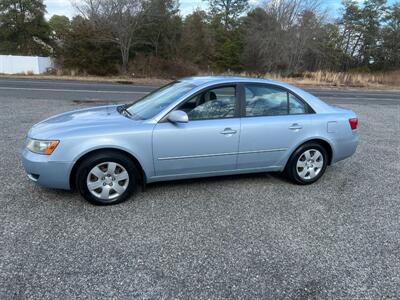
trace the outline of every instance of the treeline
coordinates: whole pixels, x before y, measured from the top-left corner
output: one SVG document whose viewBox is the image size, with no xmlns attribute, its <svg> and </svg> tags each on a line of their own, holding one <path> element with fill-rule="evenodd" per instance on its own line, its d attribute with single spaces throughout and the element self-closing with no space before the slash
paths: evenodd
<svg viewBox="0 0 400 300">
<path fill-rule="evenodd" d="M 270 0 L 257 7 L 251 7 L 248 0 L 207 0 L 208 10 L 198 9 L 186 16 L 181 15 L 178 0 L 81 0 L 76 8 L 79 14 L 71 19 L 55 15 L 47 22 L 44 17 L 46 10 L 42 0 L 0 0 L 0 53 L 20 55 L 53 55 L 60 70 L 97 75 L 105 75 L 121 73 L 142 76 L 181 76 L 203 72 L 245 72 L 263 74 L 269 72 L 291 75 L 317 70 L 362 72 L 400 69 L 400 2 L 390 5 L 384 0 L 366 0 L 362 3 L 352 0 L 344 0 L 337 19 L 330 22 L 320 0 Z"/>
</svg>

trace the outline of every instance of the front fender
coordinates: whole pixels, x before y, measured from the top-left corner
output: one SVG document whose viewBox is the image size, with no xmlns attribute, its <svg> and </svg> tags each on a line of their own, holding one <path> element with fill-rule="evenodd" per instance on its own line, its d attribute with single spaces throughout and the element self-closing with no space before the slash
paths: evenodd
<svg viewBox="0 0 400 300">
<path fill-rule="evenodd" d="M 96 150 L 107 149 L 116 149 L 127 153 L 134 157 L 138 161 L 144 172 L 147 178 L 154 176 L 154 170 L 152 148 L 152 131 L 143 130 L 136 132 L 117 134 L 106 134 L 102 136 L 86 137 L 76 137 L 62 140 L 52 156 L 53 161 L 65 161 L 71 163 L 70 174 L 77 161 L 85 155 Z"/>
</svg>

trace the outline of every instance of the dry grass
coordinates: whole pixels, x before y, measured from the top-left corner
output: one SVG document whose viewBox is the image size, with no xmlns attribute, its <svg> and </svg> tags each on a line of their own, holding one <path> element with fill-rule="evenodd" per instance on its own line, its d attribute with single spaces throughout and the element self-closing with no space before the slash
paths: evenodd
<svg viewBox="0 0 400 300">
<path fill-rule="evenodd" d="M 235 75 L 265 78 L 286 82 L 297 85 L 302 86 L 329 87 L 353 87 L 377 89 L 400 89 L 400 71 L 381 73 L 348 73 L 317 71 L 319 72 L 306 72 L 300 76 L 292 77 L 287 77 L 277 74 L 270 73 L 262 74 L 239 73 L 225 73 L 225 75 Z M 35 79 L 58 80 L 74 80 L 94 82 L 102 82 L 121 83 L 139 85 L 152 85 L 157 86 L 165 84 L 173 79 L 147 78 L 142 78 L 130 76 L 113 76 L 109 77 L 97 76 L 93 76 L 39 75 L 26 75 L 20 74 L 18 75 L 0 75 L 0 77 L 9 78 L 24 78 Z M 202 75 L 218 75 L 216 74 L 203 74 Z"/>
<path fill-rule="evenodd" d="M 400 87 L 400 71 L 395 72 L 377 73 L 342 73 L 324 72 L 320 71 L 318 72 L 309 72 L 305 73 L 303 78 L 300 79 L 300 82 L 309 83 L 319 85 L 343 86 L 350 87 Z"/>
<path fill-rule="evenodd" d="M 54 75 L 26 75 L 22 74 L 10 75 L 0 74 L 0 78 L 24 79 L 49 80 L 63 80 L 95 82 L 118 83 L 126 84 L 141 85 L 151 85 L 158 86 L 163 85 L 171 81 L 171 80 L 156 78 L 138 78 L 126 76 L 84 76 L 78 75 L 80 76 L 60 75 L 62 76 Z"/>
<path fill-rule="evenodd" d="M 319 71 L 317 72 L 307 72 L 295 77 L 287 77 L 277 74 L 271 73 L 261 74 L 263 75 L 258 74 L 256 77 L 272 79 L 302 86 L 311 86 L 334 87 L 349 87 L 372 88 L 389 88 L 393 89 L 400 88 L 400 71 L 381 73 L 355 73 L 333 72 Z M 245 73 L 241 73 L 240 76 L 254 76 L 254 74 Z"/>
</svg>

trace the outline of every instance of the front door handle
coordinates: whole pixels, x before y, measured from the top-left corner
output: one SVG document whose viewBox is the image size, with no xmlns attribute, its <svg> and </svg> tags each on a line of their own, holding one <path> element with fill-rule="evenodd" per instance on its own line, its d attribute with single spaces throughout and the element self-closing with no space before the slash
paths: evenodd
<svg viewBox="0 0 400 300">
<path fill-rule="evenodd" d="M 221 132 L 220 132 L 221 134 L 226 135 L 232 135 L 237 133 L 237 131 L 235 130 L 230 129 L 232 128 L 226 128 Z"/>
<path fill-rule="evenodd" d="M 300 124 L 296 123 L 292 124 L 289 128 L 291 130 L 301 130 L 303 128 Z"/>
</svg>

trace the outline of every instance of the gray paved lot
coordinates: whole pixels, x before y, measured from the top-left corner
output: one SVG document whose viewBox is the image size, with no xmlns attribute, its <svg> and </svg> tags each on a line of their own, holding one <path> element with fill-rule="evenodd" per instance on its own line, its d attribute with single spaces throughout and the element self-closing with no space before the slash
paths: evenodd
<svg viewBox="0 0 400 300">
<path fill-rule="evenodd" d="M 398 93 L 313 91 L 327 100 L 352 109 L 359 114 L 361 141 L 356 155 L 329 168 L 325 176 L 315 185 L 303 187 L 292 185 L 276 174 L 248 175 L 154 184 L 130 201 L 113 207 L 96 207 L 88 204 L 75 193 L 43 189 L 29 182 L 20 164 L 18 151 L 28 129 L 36 122 L 53 114 L 106 102 L 112 99 L 123 100 L 134 95 L 117 91 L 148 91 L 146 87 L 133 87 L 98 85 L 99 92 L 109 89 L 115 93 L 90 92 L 96 85 L 91 84 L 86 87 L 87 92 L 71 91 L 67 82 L 63 91 L 56 91 L 61 85 L 27 81 L 20 83 L 22 89 L 5 89 L 19 86 L 0 80 L 0 203 L 0 299 L 143 298 L 281 299 L 348 298 L 365 299 L 400 298 L 400 193 L 399 177 L 400 129 L 400 98 Z M 38 90 L 27 90 L 38 84 Z"/>
</svg>

